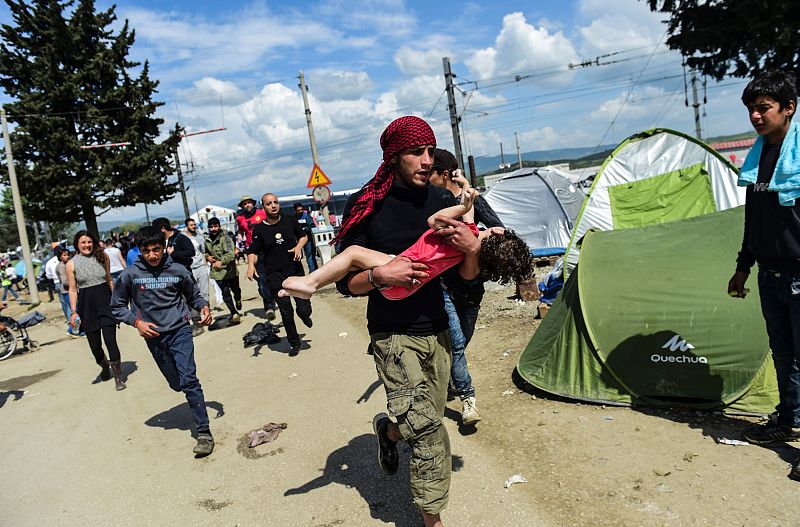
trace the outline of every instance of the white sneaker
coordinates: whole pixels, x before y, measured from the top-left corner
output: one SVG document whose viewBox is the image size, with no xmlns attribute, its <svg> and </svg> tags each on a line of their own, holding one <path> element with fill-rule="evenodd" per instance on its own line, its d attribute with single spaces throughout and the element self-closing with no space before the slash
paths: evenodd
<svg viewBox="0 0 800 527">
<path fill-rule="evenodd" d="M 477 409 L 475 396 L 471 396 L 463 400 L 462 424 L 469 426 L 478 423 L 481 419 Z"/>
</svg>

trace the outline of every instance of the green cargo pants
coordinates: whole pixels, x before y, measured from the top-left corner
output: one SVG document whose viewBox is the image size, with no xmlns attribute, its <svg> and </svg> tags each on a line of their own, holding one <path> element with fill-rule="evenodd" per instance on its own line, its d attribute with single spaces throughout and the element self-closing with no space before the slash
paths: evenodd
<svg viewBox="0 0 800 527">
<path fill-rule="evenodd" d="M 410 486 L 414 502 L 420 510 L 430 514 L 437 514 L 445 508 L 448 502 L 452 463 L 449 438 L 442 420 L 446 402 L 451 360 L 451 346 L 448 330 L 435 335 L 422 337 L 401 334 L 379 333 L 371 335 L 372 345 L 377 372 L 385 387 L 389 414 L 395 417 L 402 437 L 412 449 L 410 464 Z"/>
</svg>

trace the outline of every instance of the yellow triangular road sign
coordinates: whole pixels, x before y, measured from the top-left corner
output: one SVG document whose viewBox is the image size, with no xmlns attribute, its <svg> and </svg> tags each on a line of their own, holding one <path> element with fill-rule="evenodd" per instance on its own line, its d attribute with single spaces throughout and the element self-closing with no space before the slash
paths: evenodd
<svg viewBox="0 0 800 527">
<path fill-rule="evenodd" d="M 312 188 L 323 185 L 331 185 L 331 181 L 318 165 L 315 164 L 312 170 L 309 180 L 307 184 L 307 188 Z"/>
</svg>

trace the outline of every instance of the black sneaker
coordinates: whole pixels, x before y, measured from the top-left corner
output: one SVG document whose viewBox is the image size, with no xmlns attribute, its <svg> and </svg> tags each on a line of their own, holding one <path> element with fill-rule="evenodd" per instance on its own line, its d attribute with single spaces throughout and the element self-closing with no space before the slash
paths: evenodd
<svg viewBox="0 0 800 527">
<path fill-rule="evenodd" d="M 792 479 L 797 481 L 800 480 L 800 458 L 798 458 L 792 463 L 792 467 L 789 476 Z"/>
<path fill-rule="evenodd" d="M 214 440 L 212 436 L 208 431 L 203 433 L 199 433 L 197 438 L 197 442 L 193 450 L 194 454 L 198 457 L 204 457 L 210 455 L 213 451 L 215 444 Z"/>
<path fill-rule="evenodd" d="M 313 326 L 313 322 L 310 315 L 302 315 L 298 313 L 298 316 L 306 327 L 310 328 Z"/>
<path fill-rule="evenodd" d="M 274 320 L 276 317 L 275 309 L 274 308 L 270 308 L 266 310 L 266 318 L 269 322 L 270 321 Z"/>
<path fill-rule="evenodd" d="M 762 425 L 754 425 L 745 429 L 742 434 L 743 438 L 750 443 L 759 445 L 777 442 L 787 442 L 800 440 L 800 427 L 792 427 L 770 423 Z"/>
<path fill-rule="evenodd" d="M 386 413 L 378 413 L 373 420 L 373 429 L 377 437 L 378 449 L 377 457 L 380 468 L 388 475 L 392 475 L 397 472 L 399 463 L 399 455 L 397 447 L 397 443 L 389 439 L 386 430 L 388 425 L 391 421 Z"/>
<path fill-rule="evenodd" d="M 202 334 L 204 333 L 204 329 L 201 325 L 197 324 L 193 324 L 195 325 L 192 325 L 192 335 L 193 337 L 197 337 Z"/>
<path fill-rule="evenodd" d="M 292 344 L 288 355 L 291 357 L 294 357 L 298 355 L 301 348 L 301 344 L 302 343 Z"/>
</svg>

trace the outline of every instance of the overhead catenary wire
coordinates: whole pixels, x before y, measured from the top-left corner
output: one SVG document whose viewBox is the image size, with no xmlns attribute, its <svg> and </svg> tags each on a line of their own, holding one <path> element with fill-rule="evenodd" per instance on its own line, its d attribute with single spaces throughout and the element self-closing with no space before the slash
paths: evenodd
<svg viewBox="0 0 800 527">
<path fill-rule="evenodd" d="M 639 80 L 649 65 L 651 60 L 657 49 L 657 46 L 642 68 L 636 81 L 631 86 L 624 100 L 619 106 L 615 115 L 595 148 L 593 153 L 596 153 L 602 144 L 609 131 L 614 125 L 618 117 L 633 91 L 637 85 Z M 658 43 L 660 44 L 668 33 L 665 31 Z"/>
</svg>

